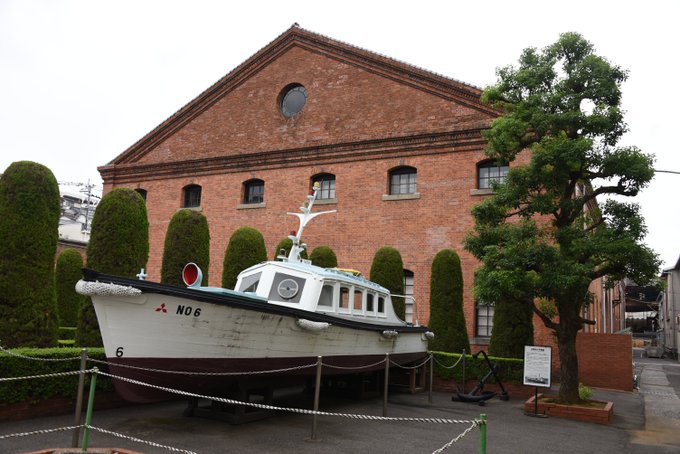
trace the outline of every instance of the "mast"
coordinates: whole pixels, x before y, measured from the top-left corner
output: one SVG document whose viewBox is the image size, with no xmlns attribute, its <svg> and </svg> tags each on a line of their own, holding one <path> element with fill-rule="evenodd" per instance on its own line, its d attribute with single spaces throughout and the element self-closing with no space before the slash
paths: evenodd
<svg viewBox="0 0 680 454">
<path fill-rule="evenodd" d="M 308 222 L 317 216 L 336 212 L 336 210 L 325 211 L 314 213 L 311 212 L 318 192 L 321 188 L 319 182 L 315 182 L 312 190 L 309 195 L 306 196 L 306 200 L 300 208 L 301 213 L 293 213 L 289 212 L 286 214 L 297 216 L 299 219 L 299 228 L 295 234 L 289 236 L 293 243 L 287 259 L 288 262 L 302 262 L 300 255 L 303 250 L 305 249 L 306 245 L 300 243 L 303 231 Z"/>
</svg>

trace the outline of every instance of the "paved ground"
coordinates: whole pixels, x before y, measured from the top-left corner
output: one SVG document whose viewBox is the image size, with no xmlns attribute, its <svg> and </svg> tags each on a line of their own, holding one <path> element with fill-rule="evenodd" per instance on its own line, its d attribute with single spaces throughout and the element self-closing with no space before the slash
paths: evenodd
<svg viewBox="0 0 680 454">
<path fill-rule="evenodd" d="M 610 425 L 601 425 L 554 418 L 533 418 L 523 415 L 523 400 L 515 399 L 505 402 L 495 399 L 483 406 L 450 401 L 450 394 L 434 393 L 434 403 L 428 404 L 426 395 L 392 394 L 389 401 L 389 416 L 435 417 L 464 420 L 478 418 L 481 412 L 488 415 L 487 453 L 600 453 L 667 454 L 680 452 L 680 364 L 673 360 L 635 357 L 636 370 L 640 375 L 640 391 L 631 393 L 596 390 L 594 397 L 614 401 L 614 418 Z M 282 413 L 267 419 L 237 426 L 218 421 L 181 416 L 186 404 L 179 402 L 166 403 L 95 412 L 91 425 L 147 440 L 199 453 L 353 453 L 362 452 L 379 453 L 432 452 L 465 430 L 468 425 L 367 421 L 330 417 L 319 417 L 316 441 L 310 441 L 312 416 Z M 0 453 L 23 453 L 51 447 L 70 446 L 71 432 L 58 433 L 0 440 Z M 382 415 L 382 401 L 380 397 L 355 401 L 322 396 L 322 410 L 357 414 Z M 0 424 L 0 435 L 72 425 L 73 417 L 69 415 Z M 94 432 L 90 436 L 90 447 L 115 446 L 150 453 L 161 453 L 170 451 Z M 472 453 L 479 451 L 479 431 L 475 429 L 445 452 Z M 297 393 L 279 397 L 282 405 L 309 408 L 310 397 Z"/>
</svg>

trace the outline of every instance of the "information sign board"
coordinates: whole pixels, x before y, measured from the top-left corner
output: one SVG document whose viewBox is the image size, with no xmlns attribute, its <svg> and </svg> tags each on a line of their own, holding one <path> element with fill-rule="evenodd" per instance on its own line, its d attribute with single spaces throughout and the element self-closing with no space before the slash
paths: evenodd
<svg viewBox="0 0 680 454">
<path fill-rule="evenodd" d="M 523 384 L 530 386 L 551 388 L 551 347 L 537 346 L 525 346 L 524 355 L 524 363 Z"/>
</svg>

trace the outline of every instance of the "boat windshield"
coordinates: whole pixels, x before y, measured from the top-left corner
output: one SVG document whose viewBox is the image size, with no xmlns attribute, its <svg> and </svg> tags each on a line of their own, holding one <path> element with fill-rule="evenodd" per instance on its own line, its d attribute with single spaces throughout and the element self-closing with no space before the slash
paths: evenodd
<svg viewBox="0 0 680 454">
<path fill-rule="evenodd" d="M 262 273 L 259 272 L 252 275 L 247 276 L 243 277 L 240 286 L 238 290 L 242 292 L 247 292 L 256 293 L 257 289 L 260 279 Z"/>
</svg>

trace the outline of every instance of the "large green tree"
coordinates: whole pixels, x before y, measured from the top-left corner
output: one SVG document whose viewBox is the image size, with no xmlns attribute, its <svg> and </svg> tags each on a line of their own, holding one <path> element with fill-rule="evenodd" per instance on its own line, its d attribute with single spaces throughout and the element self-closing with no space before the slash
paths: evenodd
<svg viewBox="0 0 680 454">
<path fill-rule="evenodd" d="M 489 144 L 487 155 L 500 161 L 512 163 L 520 152 L 529 149 L 529 164 L 522 166 L 513 165 L 504 184 L 494 186 L 495 194 L 473 209 L 475 228 L 466 239 L 466 248 L 483 262 L 475 281 L 475 296 L 483 301 L 513 300 L 521 304 L 531 304 L 533 310 L 556 335 L 561 366 L 559 399 L 568 403 L 578 402 L 578 367 L 575 336 L 589 320 L 582 319 L 583 309 L 590 301 L 589 285 L 596 279 L 607 276 L 611 281 L 628 277 L 641 284 L 655 277 L 660 263 L 656 254 L 642 243 L 647 231 L 637 205 L 621 201 L 637 194 L 654 177 L 653 157 L 632 146 L 620 147 L 616 144 L 627 129 L 620 106 L 621 84 L 627 77 L 626 71 L 595 54 L 592 44 L 576 33 L 565 33 L 553 44 L 541 50 L 529 48 L 522 53 L 518 67 L 509 66 L 499 69 L 497 83 L 484 91 L 483 100 L 502 111 L 485 135 Z M 540 297 L 554 302 L 558 317 L 552 318 L 533 303 Z"/>
<path fill-rule="evenodd" d="M 379 248 L 376 253 L 373 260 L 370 271 L 370 280 L 388 289 L 394 295 L 404 295 L 404 280 L 403 261 L 399 252 L 396 248 L 387 246 Z M 403 297 L 399 296 L 392 296 L 392 301 L 395 312 L 401 319 L 405 319 L 405 302 Z"/>
<path fill-rule="evenodd" d="M 59 188 L 54 176 L 48 168 L 38 163 L 27 161 L 19 161 L 11 164 L 0 177 L 0 342 L 7 347 L 27 346 L 38 347 L 56 346 L 57 341 L 58 321 L 54 280 L 54 259 L 56 254 L 60 208 Z"/>
<path fill-rule="evenodd" d="M 199 211 L 188 209 L 183 209 L 176 212 L 169 223 L 164 245 L 163 258 L 161 272 L 161 282 L 166 284 L 183 287 L 182 271 L 185 265 L 190 262 L 197 264 L 201 269 L 203 274 L 203 281 L 206 286 L 209 280 L 210 246 L 210 236 L 207 218 Z"/>
<path fill-rule="evenodd" d="M 97 206 L 92 222 L 91 234 L 87 249 L 87 267 L 100 272 L 134 279 L 147 264 L 149 253 L 149 233 L 146 206 L 142 196 L 136 191 L 126 188 L 116 188 L 107 193 Z M 80 311 L 76 336 L 76 345 L 94 347 L 103 345 L 95 312 L 90 297 Z"/>
<path fill-rule="evenodd" d="M 457 253 L 450 249 L 444 249 L 436 254 L 432 263 L 430 283 L 430 316 L 429 327 L 436 335 L 429 343 L 429 349 L 434 350 L 460 353 L 463 349 L 470 354 L 470 346 L 467 333 L 463 305 L 463 279 L 460 259 Z"/>
<path fill-rule="evenodd" d="M 83 296 L 79 294 L 75 291 L 75 285 L 82 277 L 83 260 L 79 251 L 74 248 L 65 248 L 59 255 L 57 259 L 56 270 L 56 283 L 57 303 L 60 322 L 61 326 L 72 327 L 76 326 L 79 311 L 85 300 Z"/>
<path fill-rule="evenodd" d="M 225 254 L 223 265 L 222 286 L 228 289 L 234 289 L 239 273 L 249 267 L 267 260 L 267 256 L 265 244 L 262 234 L 256 229 L 251 227 L 241 227 L 234 232 L 230 238 Z"/>
</svg>

